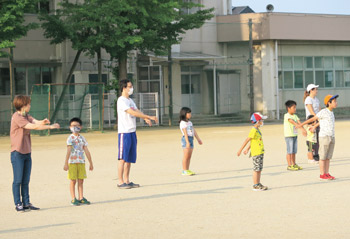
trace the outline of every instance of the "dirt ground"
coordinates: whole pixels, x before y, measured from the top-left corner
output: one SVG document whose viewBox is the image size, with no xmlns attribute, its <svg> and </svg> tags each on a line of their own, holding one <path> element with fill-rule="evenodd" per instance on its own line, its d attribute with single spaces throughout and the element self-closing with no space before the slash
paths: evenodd
<svg viewBox="0 0 350 239">
<path fill-rule="evenodd" d="M 333 160 L 331 162 L 331 173 L 337 179 L 330 182 L 319 181 L 319 172 L 318 165 L 307 165 L 305 138 L 300 133 L 298 145 L 297 163 L 305 168 L 301 171 L 293 172 L 286 170 L 285 147 L 282 124 L 265 124 L 262 131 L 266 151 L 261 182 L 269 187 L 269 191 L 259 192 L 252 191 L 252 161 L 246 156 L 237 157 L 236 153 L 249 132 L 251 125 L 216 127 L 197 127 L 197 132 L 203 141 L 203 145 L 196 144 L 190 167 L 198 175 L 190 177 L 181 175 L 182 150 L 180 144 L 181 133 L 178 128 L 155 128 L 138 130 L 138 161 L 131 169 L 131 180 L 142 185 L 137 189 L 121 190 L 117 188 L 117 132 L 83 134 L 89 142 L 89 149 L 92 154 L 95 170 L 89 173 L 84 186 L 85 197 L 92 202 L 91 206 L 70 206 L 69 181 L 63 167 L 66 150 L 66 135 L 57 135 L 46 137 L 32 136 L 32 152 L 33 166 L 30 187 L 31 203 L 42 208 L 38 211 L 19 213 L 14 210 L 12 191 L 12 169 L 10 161 L 10 144 L 9 137 L 0 137 L 0 223 L 0 238 L 12 239 L 19 238 L 119 238 L 181 238 L 315 238 L 319 239 L 332 238 L 349 238 L 350 229 L 349 225 L 350 171 L 348 144 L 346 139 L 349 131 L 350 121 L 336 121 L 336 146 Z"/>
</svg>

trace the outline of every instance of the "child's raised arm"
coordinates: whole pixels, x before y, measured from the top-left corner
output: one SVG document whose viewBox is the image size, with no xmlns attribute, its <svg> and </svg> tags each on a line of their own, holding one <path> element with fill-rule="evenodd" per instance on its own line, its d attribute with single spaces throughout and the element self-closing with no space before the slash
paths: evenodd
<svg viewBox="0 0 350 239">
<path fill-rule="evenodd" d="M 308 120 L 307 120 L 300 124 L 299 125 L 297 128 L 304 126 L 304 125 L 315 121 L 319 119 L 317 116 L 315 116 L 313 117 Z"/>
<path fill-rule="evenodd" d="M 299 128 L 302 130 L 303 137 L 304 135 L 306 138 L 307 134 L 307 133 L 304 127 Z M 301 123 L 299 119 L 298 121 L 298 125 L 302 124 Z"/>
<path fill-rule="evenodd" d="M 247 139 L 243 142 L 243 144 L 237 153 L 237 156 L 241 156 L 240 155 L 242 151 L 248 143 L 249 142 L 251 141 L 251 138 L 247 137 L 249 138 L 245 138 Z M 249 146 L 250 148 L 250 145 Z"/>
</svg>

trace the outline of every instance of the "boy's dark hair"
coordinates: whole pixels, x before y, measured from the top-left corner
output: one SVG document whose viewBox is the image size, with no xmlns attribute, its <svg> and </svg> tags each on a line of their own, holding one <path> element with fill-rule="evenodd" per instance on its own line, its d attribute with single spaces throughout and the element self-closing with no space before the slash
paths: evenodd
<svg viewBox="0 0 350 239">
<path fill-rule="evenodd" d="M 191 109 L 187 107 L 182 107 L 179 114 L 179 124 L 183 119 L 183 121 L 187 121 L 186 116 L 187 113 L 191 113 Z"/>
<path fill-rule="evenodd" d="M 289 100 L 285 102 L 286 109 L 288 110 L 288 108 L 292 108 L 291 107 L 298 104 L 296 102 L 292 100 Z"/>
<path fill-rule="evenodd" d="M 124 80 L 120 80 L 119 85 L 121 92 L 122 92 L 124 88 L 127 88 L 128 83 L 132 81 L 128 79 L 122 79 Z"/>
<path fill-rule="evenodd" d="M 308 120 L 314 117 L 314 115 L 310 115 L 307 117 L 307 121 Z M 313 122 L 309 122 L 308 125 L 310 125 L 314 123 L 314 120 Z"/>
<path fill-rule="evenodd" d="M 327 107 L 328 108 L 329 107 L 329 103 L 330 105 L 335 98 L 332 99 L 327 102 L 326 108 Z"/>
<path fill-rule="evenodd" d="M 72 122 L 78 122 L 82 127 L 82 120 L 80 118 L 76 117 L 72 118 L 69 122 L 69 124 L 70 126 Z"/>
</svg>

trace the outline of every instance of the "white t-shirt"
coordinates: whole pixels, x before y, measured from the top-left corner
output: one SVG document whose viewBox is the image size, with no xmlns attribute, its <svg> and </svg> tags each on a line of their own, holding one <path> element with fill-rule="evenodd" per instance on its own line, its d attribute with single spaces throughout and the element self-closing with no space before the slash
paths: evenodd
<svg viewBox="0 0 350 239">
<path fill-rule="evenodd" d="M 327 108 L 324 108 L 326 109 L 322 109 L 318 114 L 317 112 L 317 116 L 319 119 L 320 124 L 320 128 L 319 137 L 323 137 L 328 136 L 334 137 L 335 135 L 335 119 L 333 111 L 331 111 Z"/>
<path fill-rule="evenodd" d="M 137 109 L 136 105 L 132 99 L 124 97 L 125 96 L 120 96 L 117 101 L 117 105 L 118 123 L 118 133 L 131 133 L 136 131 L 136 117 L 132 116 L 132 115 L 127 113 L 126 110 L 130 109 L 130 108 L 135 110 Z"/>
<path fill-rule="evenodd" d="M 76 136 L 72 134 L 67 138 L 67 145 L 70 146 L 71 146 L 71 151 L 68 163 L 70 164 L 81 163 L 85 163 L 84 148 L 84 147 L 88 145 L 88 144 L 85 138 L 81 135 Z"/>
<path fill-rule="evenodd" d="M 305 104 L 306 118 L 310 115 L 312 114 L 308 111 L 307 105 L 312 105 L 313 110 L 316 115 L 320 110 L 320 101 L 316 98 L 317 97 L 313 98 L 309 96 L 305 99 L 304 106 Z"/>
<path fill-rule="evenodd" d="M 191 121 L 181 121 L 180 124 L 180 129 L 183 135 L 184 135 L 183 129 L 186 128 L 187 132 L 188 137 L 189 136 L 192 136 L 193 138 L 194 134 L 193 125 Z"/>
</svg>

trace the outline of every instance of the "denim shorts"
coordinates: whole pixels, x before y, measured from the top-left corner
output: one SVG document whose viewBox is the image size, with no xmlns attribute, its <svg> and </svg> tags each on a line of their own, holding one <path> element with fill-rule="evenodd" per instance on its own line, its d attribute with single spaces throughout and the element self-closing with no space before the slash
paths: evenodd
<svg viewBox="0 0 350 239">
<path fill-rule="evenodd" d="M 190 144 L 190 148 L 193 148 L 194 147 L 193 142 L 193 137 L 192 136 L 188 136 L 188 139 Z M 182 148 L 186 148 L 186 141 L 184 135 L 181 140 Z"/>
<path fill-rule="evenodd" d="M 285 139 L 287 147 L 287 154 L 296 154 L 297 152 L 297 137 L 285 137 Z"/>
</svg>

